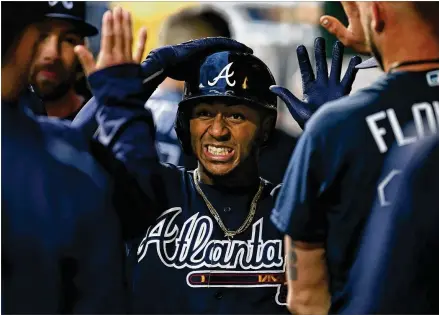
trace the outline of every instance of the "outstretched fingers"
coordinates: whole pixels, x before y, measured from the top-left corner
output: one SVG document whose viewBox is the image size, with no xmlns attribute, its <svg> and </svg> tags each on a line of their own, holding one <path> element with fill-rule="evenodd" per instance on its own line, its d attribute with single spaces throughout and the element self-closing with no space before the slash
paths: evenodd
<svg viewBox="0 0 439 315">
<path fill-rule="evenodd" d="M 315 51 L 316 69 L 316 76 L 318 81 L 320 81 L 327 82 L 328 78 L 328 72 L 326 56 L 326 47 L 325 40 L 321 37 L 317 37 L 314 44 Z"/>
<path fill-rule="evenodd" d="M 354 80 L 358 71 L 355 67 L 362 62 L 362 61 L 361 57 L 357 56 L 353 56 L 355 57 L 352 57 L 349 63 L 348 67 L 344 76 L 341 83 L 345 90 L 345 93 L 349 93 L 351 91 Z"/>
<path fill-rule="evenodd" d="M 315 78 L 314 74 L 306 47 L 302 45 L 301 45 L 297 47 L 296 51 L 301 75 L 302 79 L 303 89 L 311 82 L 315 80 Z"/>
<path fill-rule="evenodd" d="M 344 47 L 343 45 L 340 41 L 336 41 L 336 42 L 333 47 L 332 58 L 331 70 L 330 75 L 330 80 L 337 83 L 340 82 L 341 73 L 343 60 L 344 51 Z"/>
<path fill-rule="evenodd" d="M 102 23 L 101 45 L 101 53 L 108 55 L 112 54 L 114 38 L 113 27 L 113 15 L 111 11 L 107 11 L 103 16 Z"/>
<path fill-rule="evenodd" d="M 124 51 L 124 58 L 127 60 L 132 60 L 133 55 L 132 51 L 133 41 L 132 22 L 131 15 L 129 12 L 124 10 L 123 12 L 122 27 L 123 31 Z"/>
<path fill-rule="evenodd" d="M 123 8 L 117 7 L 113 9 L 113 25 L 114 37 L 113 56 L 115 60 L 122 60 L 125 56 L 125 36 L 123 27 L 124 17 L 123 18 L 124 13 L 122 9 Z"/>
<path fill-rule="evenodd" d="M 82 45 L 79 45 L 74 48 L 74 51 L 78 58 L 83 68 L 85 75 L 88 76 L 94 72 L 96 68 L 96 63 L 92 54 L 86 47 Z"/>
<path fill-rule="evenodd" d="M 142 27 L 139 32 L 138 35 L 136 47 L 133 56 L 133 60 L 135 63 L 139 63 L 143 60 L 142 59 L 145 49 L 147 40 L 147 31 L 145 27 Z"/>
</svg>

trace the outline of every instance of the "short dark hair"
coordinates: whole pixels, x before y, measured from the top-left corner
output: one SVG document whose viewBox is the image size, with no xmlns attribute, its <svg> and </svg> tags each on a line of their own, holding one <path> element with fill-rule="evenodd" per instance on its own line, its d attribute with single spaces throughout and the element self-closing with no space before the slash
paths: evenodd
<svg viewBox="0 0 439 315">
<path fill-rule="evenodd" d="M 4 59 L 8 51 L 11 47 L 20 37 L 22 33 L 26 28 L 26 27 L 43 19 L 47 8 L 46 2 L 36 1 L 26 1 L 22 2 L 2 1 L 1 4 L 2 11 L 1 16 L 1 38 L 1 57 L 4 65 Z"/>
<path fill-rule="evenodd" d="M 161 26 L 159 33 L 159 43 L 162 45 L 173 45 L 194 39 L 199 39 L 201 34 L 205 36 L 218 36 L 230 38 L 233 36 L 232 35 L 229 23 L 222 14 L 207 6 L 200 7 L 189 7 L 176 12 L 168 17 Z M 175 29 L 185 29 L 187 33 L 174 32 Z M 200 33 L 198 30 L 201 28 L 204 30 Z"/>
</svg>

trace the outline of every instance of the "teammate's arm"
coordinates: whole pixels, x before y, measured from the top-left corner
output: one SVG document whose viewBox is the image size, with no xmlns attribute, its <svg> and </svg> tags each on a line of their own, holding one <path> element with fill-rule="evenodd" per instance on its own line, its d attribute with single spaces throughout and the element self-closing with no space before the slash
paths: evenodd
<svg viewBox="0 0 439 315">
<path fill-rule="evenodd" d="M 271 217 L 273 222 L 285 235 L 285 249 L 288 285 L 288 307 L 294 314 L 322 314 L 328 312 L 330 296 L 328 292 L 328 274 L 326 266 L 326 254 L 324 245 L 327 233 L 327 221 L 325 208 L 321 203 L 320 196 L 330 184 L 333 174 L 326 174 L 322 166 L 326 161 L 333 164 L 329 159 L 322 159 L 322 141 L 312 134 L 317 124 L 311 119 L 308 124 L 296 147 L 284 178 L 284 182 L 276 200 L 276 204 Z M 336 169 L 335 163 L 334 167 L 329 169 Z"/>
<path fill-rule="evenodd" d="M 328 288 L 328 274 L 326 268 L 325 251 L 323 243 L 309 243 L 297 241 L 293 241 L 290 236 L 285 236 L 286 264 L 286 268 L 288 287 L 287 305 L 289 310 L 294 314 L 327 314 L 330 304 L 330 296 Z"/>
<path fill-rule="evenodd" d="M 99 127 L 95 134 L 95 139 L 107 149 L 108 149 L 117 161 L 122 163 L 124 168 L 135 178 L 142 190 L 151 200 L 155 199 L 153 191 L 152 179 L 161 167 L 157 155 L 154 142 L 154 125 L 151 113 L 144 109 L 144 104 L 148 97 L 145 93 L 144 79 L 138 60 L 140 53 L 133 54 L 131 49 L 132 45 L 131 15 L 119 7 L 107 12 L 103 15 L 101 46 L 100 52 L 96 61 L 86 47 L 82 46 L 75 47 L 75 51 L 87 75 L 95 100 L 89 112 L 83 112 L 86 117 L 79 126 L 88 126 L 88 117 L 96 118 L 96 122 Z M 159 186 L 157 180 L 155 185 Z"/>
</svg>

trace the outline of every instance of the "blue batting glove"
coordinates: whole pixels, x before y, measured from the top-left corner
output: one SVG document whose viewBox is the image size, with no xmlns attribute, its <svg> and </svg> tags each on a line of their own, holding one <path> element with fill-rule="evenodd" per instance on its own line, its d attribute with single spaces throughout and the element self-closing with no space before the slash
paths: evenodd
<svg viewBox="0 0 439 315">
<path fill-rule="evenodd" d="M 223 37 L 209 37 L 205 38 L 186 42 L 177 45 L 161 47 L 150 52 L 146 59 L 141 64 L 144 80 L 145 88 L 149 97 L 156 88 L 166 77 L 170 77 L 176 80 L 185 81 L 188 75 L 192 74 L 194 69 L 196 69 L 196 64 L 209 55 L 221 51 L 236 51 L 246 53 L 253 53 L 253 50 L 243 44 L 231 39 Z"/>
<path fill-rule="evenodd" d="M 302 79 L 303 95 L 303 102 L 294 96 L 288 89 L 280 86 L 273 86 L 269 89 L 283 100 L 291 114 L 303 130 L 305 124 L 309 119 L 323 104 L 349 94 L 358 70 L 354 67 L 362 62 L 361 58 L 357 56 L 352 57 L 343 79 L 340 81 L 344 49 L 344 46 L 338 41 L 334 44 L 333 51 L 333 56 L 330 75 L 328 78 L 328 68 L 326 58 L 325 40 L 319 36 L 315 41 L 315 46 L 316 71 L 317 79 L 314 74 L 306 48 L 301 44 L 297 49 L 297 55 Z"/>
</svg>

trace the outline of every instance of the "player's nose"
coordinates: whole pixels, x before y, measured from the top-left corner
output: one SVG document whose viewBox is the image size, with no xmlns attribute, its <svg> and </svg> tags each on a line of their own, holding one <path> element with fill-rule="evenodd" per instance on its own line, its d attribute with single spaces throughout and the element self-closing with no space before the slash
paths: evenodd
<svg viewBox="0 0 439 315">
<path fill-rule="evenodd" d="M 57 37 L 55 36 L 49 36 L 42 42 L 40 47 L 41 55 L 42 59 L 45 61 L 54 61 L 60 58 L 60 48 Z"/>
<path fill-rule="evenodd" d="M 226 140 L 229 138 L 230 134 L 230 130 L 228 129 L 226 124 L 225 124 L 223 115 L 219 112 L 212 121 L 212 123 L 209 127 L 208 131 L 209 133 L 214 139 L 219 140 Z"/>
</svg>

